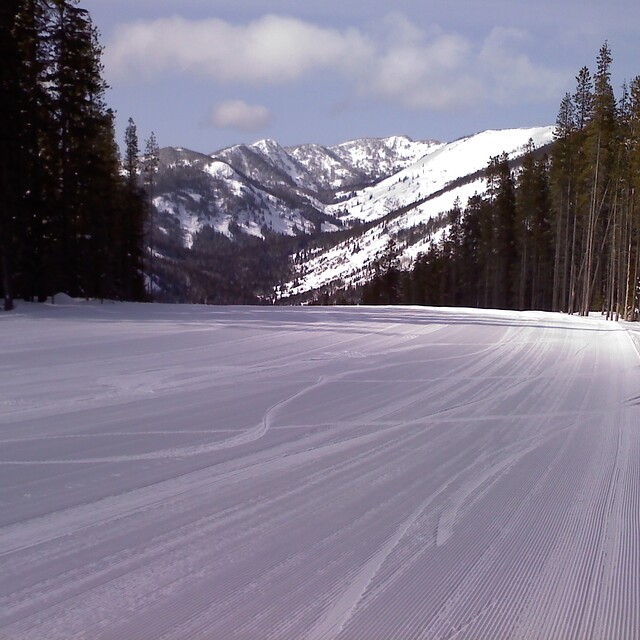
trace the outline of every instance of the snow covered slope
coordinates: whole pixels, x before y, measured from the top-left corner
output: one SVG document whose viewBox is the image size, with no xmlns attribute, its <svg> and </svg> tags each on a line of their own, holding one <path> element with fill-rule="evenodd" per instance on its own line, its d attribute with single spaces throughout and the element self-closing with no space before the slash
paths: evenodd
<svg viewBox="0 0 640 640">
<path fill-rule="evenodd" d="M 331 148 L 337 155 L 371 176 L 380 179 L 393 174 L 402 169 L 414 163 L 426 155 L 432 153 L 444 144 L 436 141 L 414 141 L 406 136 L 392 136 L 392 137 L 377 139 L 373 138 L 351 141 L 340 144 Z"/>
<path fill-rule="evenodd" d="M 311 233 L 318 230 L 333 231 L 341 227 L 343 223 L 335 220 L 335 212 L 327 209 L 326 205 L 350 192 L 372 184 L 407 166 L 440 145 L 432 142 L 415 142 L 403 136 L 383 139 L 361 139 L 331 147 L 309 144 L 285 149 L 273 140 L 263 140 L 250 145 L 240 144 L 207 155 L 180 148 L 165 148 L 161 150 L 160 167 L 153 203 L 160 214 L 159 226 L 171 226 L 168 215 L 179 225 L 183 244 L 188 247 L 192 244 L 194 234 L 207 225 L 222 233 L 229 234 L 229 224 L 235 224 L 246 233 L 262 236 L 264 228 L 286 235 Z"/>
<path fill-rule="evenodd" d="M 23 303 L 0 322 L 0 637 L 27 640 L 146 638 L 334 639 L 371 638 L 609 638 L 635 640 L 639 626 L 640 560 L 640 446 L 640 359 L 623 325 L 551 314 L 417 308 L 250 308 L 71 303 L 52 306 Z"/>
<path fill-rule="evenodd" d="M 156 225 L 162 228 L 170 227 L 172 221 L 179 225 L 181 242 L 190 248 L 195 234 L 206 225 L 221 233 L 228 234 L 230 224 L 236 225 L 245 233 L 262 236 L 265 229 L 286 235 L 307 234 L 319 229 L 330 231 L 339 228 L 323 211 L 323 207 L 315 198 L 311 189 L 296 184 L 296 168 L 294 164 L 287 165 L 282 157 L 282 166 L 275 160 L 267 162 L 258 145 L 254 150 L 244 147 L 233 148 L 220 156 L 213 157 L 181 149 L 166 148 L 160 151 L 160 167 L 155 188 L 154 204 L 158 215 Z"/>
<path fill-rule="evenodd" d="M 440 191 L 455 182 L 484 170 L 492 156 L 507 153 L 511 159 L 523 154 L 528 141 L 532 140 L 536 147 L 544 146 L 552 141 L 552 127 L 537 128 L 494 131 L 487 131 L 444 145 L 437 146 L 434 150 L 406 168 L 370 187 L 364 189 L 350 199 L 335 205 L 328 209 L 338 214 L 342 211 L 348 212 L 344 219 L 358 219 L 364 222 L 379 218 L 392 211 L 430 196 Z"/>
<path fill-rule="evenodd" d="M 438 148 L 442 144 L 434 141 L 414 141 L 405 136 L 394 136 L 387 138 L 369 138 L 353 140 L 331 147 L 310 144 L 287 148 L 288 152 L 301 163 L 314 178 L 319 189 L 327 191 L 333 190 L 339 193 L 349 190 L 358 189 L 385 178 L 412 164 L 422 157 Z"/>
</svg>

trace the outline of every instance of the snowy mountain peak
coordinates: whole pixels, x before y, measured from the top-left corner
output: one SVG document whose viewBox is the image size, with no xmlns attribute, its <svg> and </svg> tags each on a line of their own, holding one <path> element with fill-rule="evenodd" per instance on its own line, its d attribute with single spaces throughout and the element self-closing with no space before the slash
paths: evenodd
<svg viewBox="0 0 640 640">
<path fill-rule="evenodd" d="M 286 153 L 279 143 L 272 139 L 264 139 L 254 143 L 250 146 L 255 149 L 256 149 L 265 154 L 276 153 Z"/>
<path fill-rule="evenodd" d="M 366 173 L 375 175 L 379 179 L 391 175 L 412 164 L 425 155 L 432 152 L 441 145 L 435 141 L 415 142 L 406 136 L 393 136 L 386 138 L 373 138 L 352 140 L 332 147 L 332 151 L 344 161 Z"/>
</svg>

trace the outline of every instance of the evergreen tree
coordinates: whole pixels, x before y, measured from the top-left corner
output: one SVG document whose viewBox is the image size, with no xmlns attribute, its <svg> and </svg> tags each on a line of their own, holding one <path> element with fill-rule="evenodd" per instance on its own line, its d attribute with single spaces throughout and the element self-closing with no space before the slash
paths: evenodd
<svg viewBox="0 0 640 640">
<path fill-rule="evenodd" d="M 568 306 L 568 288 L 575 247 L 575 185 L 574 168 L 576 164 L 576 149 L 575 138 L 578 127 L 574 102 L 570 94 L 566 93 L 561 103 L 554 131 L 554 143 L 552 151 L 550 174 L 551 197 L 554 203 L 555 218 L 554 229 L 555 238 L 554 247 L 554 268 L 552 302 L 552 308 L 556 311 L 566 311 Z"/>
<path fill-rule="evenodd" d="M 150 136 L 145 143 L 145 149 L 142 164 L 143 183 L 146 207 L 144 237 L 147 250 L 147 258 L 145 269 L 148 279 L 148 289 L 147 294 L 150 298 L 152 295 L 154 255 L 154 230 L 155 226 L 153 212 L 154 212 L 153 199 L 155 182 L 160 160 L 159 153 L 159 147 L 155 135 L 152 131 Z"/>
<path fill-rule="evenodd" d="M 134 208 L 132 199 L 124 198 L 127 190 L 119 173 L 117 149 L 113 136 L 113 114 L 106 108 L 104 97 L 106 86 L 102 77 L 101 48 L 88 12 L 78 6 L 77 0 L 9 0 L 2 4 L 0 15 L 0 51 L 4 60 L 0 80 L 0 135 L 4 141 L 0 163 L 0 184 L 7 207 L 0 214 L 0 259 L 5 305 L 11 306 L 12 291 L 28 299 L 42 299 L 60 290 L 76 295 L 110 295 L 138 298 L 144 294 L 131 285 L 125 292 L 117 273 L 120 263 L 117 248 L 125 243 L 122 234 L 115 234 L 124 207 Z M 129 255 L 141 256 L 142 235 L 129 240 Z M 128 265 L 135 278 L 142 279 L 138 261 L 136 266 Z"/>
<path fill-rule="evenodd" d="M 0 271 L 2 275 L 0 282 L 3 291 L 4 307 L 6 311 L 13 309 L 13 289 L 14 265 L 18 258 L 15 254 L 15 248 L 19 239 L 19 220 L 23 217 L 21 185 L 26 168 L 22 152 L 20 129 L 20 116 L 24 98 L 20 81 L 21 53 L 14 31 L 14 27 L 20 8 L 20 0 L 6 0 L 0 6 L 0 58 L 3 62 L 0 66 L 0 192 L 3 196 L 3 203 L 0 207 Z"/>
<path fill-rule="evenodd" d="M 52 94 L 57 162 L 53 166 L 58 197 L 56 210 L 57 214 L 51 221 L 57 241 L 51 255 L 51 265 L 59 269 L 58 287 L 74 295 L 90 295 L 94 293 L 86 277 L 92 270 L 89 266 L 94 259 L 95 243 L 103 244 L 107 237 L 100 242 L 96 235 L 101 233 L 106 224 L 96 224 L 96 217 L 102 213 L 97 206 L 105 193 L 96 194 L 102 177 L 107 177 L 107 190 L 117 187 L 109 173 L 111 169 L 104 166 L 104 133 L 108 123 L 105 117 L 104 93 L 107 86 L 101 77 L 100 48 L 88 12 L 78 7 L 76 1 L 56 0 L 52 3 L 54 10 L 54 20 L 51 37 L 53 60 L 50 76 L 50 90 Z"/>
<path fill-rule="evenodd" d="M 638 310 L 640 306 L 640 292 L 639 288 L 640 276 L 640 76 L 636 76 L 629 85 L 628 132 L 627 142 L 629 172 L 630 176 L 628 188 L 628 221 L 629 226 L 628 241 L 629 250 L 626 268 L 624 309 L 625 319 L 638 321 Z"/>
<path fill-rule="evenodd" d="M 505 153 L 498 157 L 492 158 L 487 169 L 487 180 L 490 205 L 490 230 L 486 224 L 484 232 L 489 248 L 487 269 L 487 281 L 489 289 L 488 306 L 495 308 L 511 308 L 512 298 L 510 280 L 515 262 L 515 185 L 513 175 L 509 167 L 508 158 Z"/>
<path fill-rule="evenodd" d="M 416 303 L 546 309 L 585 313 L 597 307 L 610 319 L 638 319 L 640 288 L 640 95 L 640 76 L 624 87 L 618 104 L 610 83 L 611 52 L 606 42 L 599 52 L 594 78 L 584 66 L 576 77 L 576 93 L 563 96 L 556 122 L 551 159 L 541 156 L 530 143 L 515 180 L 506 155 L 491 158 L 486 172 L 487 195 L 471 197 L 463 212 L 457 206 L 448 216 L 449 229 L 428 250 L 417 258 L 410 274 L 404 276 L 411 300 Z"/>
<path fill-rule="evenodd" d="M 585 66 L 583 66 L 576 77 L 576 89 L 573 98 L 574 109 L 575 117 L 574 115 L 575 128 L 579 131 L 584 130 L 591 119 L 593 114 L 593 104 L 594 100 L 593 93 L 593 83 L 589 69 Z"/>
<path fill-rule="evenodd" d="M 130 117 L 125 132 L 125 148 L 123 160 L 123 166 L 125 177 L 125 186 L 123 202 L 121 226 L 122 231 L 120 247 L 120 263 L 123 296 L 127 299 L 140 299 L 144 297 L 143 262 L 143 250 L 146 204 L 140 178 L 140 153 L 136 124 Z"/>
<path fill-rule="evenodd" d="M 482 271 L 480 260 L 480 250 L 482 239 L 483 220 L 489 218 L 487 213 L 488 203 L 479 196 L 475 195 L 469 199 L 462 218 L 462 237 L 460 245 L 460 254 L 459 261 L 464 274 L 463 283 L 462 302 L 463 306 L 479 307 L 482 303 L 481 282 L 480 278 Z"/>
<path fill-rule="evenodd" d="M 19 78 L 18 101 L 20 112 L 19 130 L 21 175 L 20 184 L 20 216 L 16 222 L 17 239 L 15 271 L 18 275 L 16 285 L 18 294 L 28 299 L 44 300 L 49 289 L 51 271 L 47 261 L 48 248 L 52 241 L 52 233 L 48 218 L 55 206 L 56 195 L 51 166 L 56 156 L 52 141 L 54 128 L 52 97 L 48 88 L 52 57 L 50 32 L 51 6 L 44 0 L 20 0 L 13 30 L 13 35 L 18 51 L 18 74 Z"/>
<path fill-rule="evenodd" d="M 576 119 L 575 131 L 569 141 L 572 151 L 572 162 L 570 168 L 570 182 L 572 194 L 568 214 L 568 230 L 570 230 L 570 258 L 566 263 L 568 270 L 568 288 L 563 290 L 566 295 L 566 303 L 564 307 L 571 314 L 578 308 L 585 275 L 584 261 L 587 233 L 587 213 L 590 201 L 589 195 L 591 191 L 587 178 L 589 163 L 589 156 L 586 149 L 587 129 L 593 117 L 594 102 L 593 81 L 590 71 L 585 65 L 576 76 L 576 89 L 574 96 Z"/>
<path fill-rule="evenodd" d="M 128 187 L 132 190 L 136 190 L 138 179 L 139 156 L 140 152 L 136 124 L 130 116 L 125 133 L 125 151 L 123 161 L 123 167 Z"/>
<path fill-rule="evenodd" d="M 516 232 L 515 236 L 517 261 L 513 279 L 518 309 L 549 309 L 551 305 L 551 290 L 552 270 L 551 257 L 553 253 L 551 246 L 551 226 L 550 221 L 551 213 L 546 158 L 536 159 L 532 141 L 530 141 L 517 182 L 516 197 Z"/>
<path fill-rule="evenodd" d="M 399 304 L 403 298 L 401 273 L 399 267 L 399 250 L 394 240 L 390 237 L 385 248 L 376 259 L 372 266 L 372 277 L 363 290 L 362 299 L 363 304 Z"/>
<path fill-rule="evenodd" d="M 463 238 L 461 201 L 457 197 L 453 207 L 448 213 L 449 231 L 445 238 L 445 252 L 451 265 L 449 270 L 450 274 L 447 282 L 445 288 L 447 298 L 446 305 L 455 306 L 461 303 L 464 294 L 465 278 L 465 271 L 464 266 L 461 260 L 461 254 Z"/>
<path fill-rule="evenodd" d="M 610 81 L 611 52 L 606 41 L 600 50 L 597 61 L 597 71 L 594 78 L 593 116 L 585 128 L 586 134 L 585 144 L 587 161 L 587 170 L 585 176 L 585 185 L 590 193 L 587 217 L 584 255 L 582 269 L 582 295 L 580 311 L 585 316 L 593 306 L 595 293 L 601 303 L 603 291 L 602 258 L 606 240 L 611 210 L 609 197 L 615 189 L 611 182 L 615 152 L 616 104 Z"/>
</svg>

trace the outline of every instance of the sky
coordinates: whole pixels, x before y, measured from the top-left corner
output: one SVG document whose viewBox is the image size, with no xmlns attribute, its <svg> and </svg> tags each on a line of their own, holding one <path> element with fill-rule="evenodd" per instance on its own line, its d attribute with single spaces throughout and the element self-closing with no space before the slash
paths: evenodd
<svg viewBox="0 0 640 640">
<path fill-rule="evenodd" d="M 342 0 L 81 0 L 80 5 L 89 11 L 101 35 L 105 79 L 110 84 L 106 103 L 116 111 L 119 143 L 130 116 L 135 122 L 142 145 L 153 131 L 160 146 L 180 146 L 208 154 L 228 146 L 270 138 L 285 146 L 307 143 L 330 145 L 357 138 L 407 135 L 415 140 L 449 141 L 484 130 L 553 124 L 563 95 L 574 90 L 576 73 L 585 65 L 593 71 L 599 49 L 606 40 L 613 53 L 612 83 L 618 95 L 621 84 L 640 74 L 640 62 L 637 26 L 640 22 L 640 2 L 632 0 Z"/>
</svg>

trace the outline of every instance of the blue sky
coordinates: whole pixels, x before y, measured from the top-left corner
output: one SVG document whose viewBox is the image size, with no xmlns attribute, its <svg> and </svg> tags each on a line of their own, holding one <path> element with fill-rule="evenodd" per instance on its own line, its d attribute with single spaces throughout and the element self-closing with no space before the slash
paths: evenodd
<svg viewBox="0 0 640 640">
<path fill-rule="evenodd" d="M 236 143 L 272 138 L 285 145 L 313 142 L 328 145 L 359 137 L 404 134 L 416 139 L 450 140 L 485 129 L 553 124 L 562 95 L 574 89 L 574 77 L 583 64 L 593 70 L 600 45 L 608 39 L 614 58 L 612 81 L 617 92 L 622 82 L 640 74 L 640 60 L 637 30 L 640 20 L 640 4 L 635 0 L 460 0 L 104 0 L 83 0 L 101 34 L 106 78 L 109 83 L 108 104 L 117 111 L 119 139 L 129 117 L 134 117 L 142 141 L 154 130 L 160 146 L 181 146 L 208 153 Z"/>
</svg>

